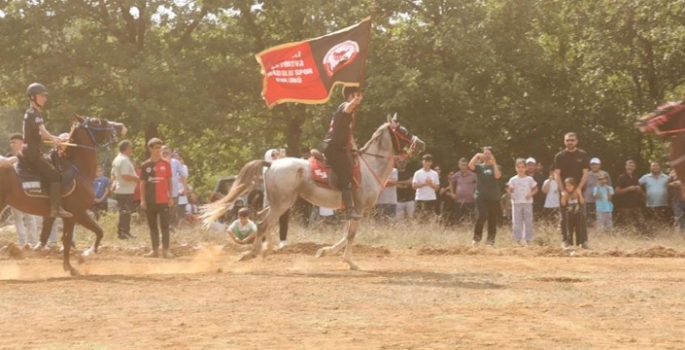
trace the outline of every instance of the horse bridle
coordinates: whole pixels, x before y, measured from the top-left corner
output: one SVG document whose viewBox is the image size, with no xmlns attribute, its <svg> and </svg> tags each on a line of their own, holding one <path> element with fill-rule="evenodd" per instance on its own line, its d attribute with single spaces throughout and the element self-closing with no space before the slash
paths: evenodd
<svg viewBox="0 0 685 350">
<path fill-rule="evenodd" d="M 389 129 L 393 138 L 393 148 L 397 154 L 401 154 L 403 149 L 402 145 L 402 141 L 406 141 L 409 146 L 409 150 L 412 151 L 415 149 L 416 142 L 418 139 L 418 137 L 414 135 L 410 138 L 397 130 L 402 127 L 399 125 L 393 126 L 388 124 L 387 128 Z M 395 156 L 386 156 L 362 151 L 360 154 L 365 154 L 379 158 L 392 158 Z M 401 157 L 407 157 L 407 153 L 401 155 Z"/>
<path fill-rule="evenodd" d="M 86 118 L 84 121 L 74 125 L 70 134 L 70 140 L 71 136 L 75 130 L 81 128 L 86 130 L 91 139 L 95 145 L 95 147 L 84 145 L 78 144 L 74 145 L 79 148 L 83 148 L 91 150 L 97 152 L 98 149 L 109 148 L 113 144 L 118 143 L 117 134 L 115 129 L 112 125 L 102 126 L 97 126 L 90 124 L 91 118 Z M 110 136 L 107 141 L 103 142 L 98 142 L 92 131 L 110 131 Z"/>
</svg>

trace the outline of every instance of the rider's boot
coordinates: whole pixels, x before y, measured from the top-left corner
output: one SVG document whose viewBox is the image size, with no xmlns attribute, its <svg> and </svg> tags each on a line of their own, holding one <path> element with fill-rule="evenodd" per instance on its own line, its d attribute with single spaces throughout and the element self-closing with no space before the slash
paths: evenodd
<svg viewBox="0 0 685 350">
<path fill-rule="evenodd" d="M 342 198 L 345 208 L 345 216 L 347 220 L 360 220 L 362 217 L 357 211 L 354 205 L 352 195 L 351 189 L 350 188 L 342 190 Z"/>
<path fill-rule="evenodd" d="M 51 217 L 56 218 L 60 217 L 65 218 L 69 218 L 73 216 L 73 215 L 62 208 L 61 203 L 61 182 L 54 182 L 50 184 L 49 194 L 51 209 L 50 213 Z"/>
</svg>

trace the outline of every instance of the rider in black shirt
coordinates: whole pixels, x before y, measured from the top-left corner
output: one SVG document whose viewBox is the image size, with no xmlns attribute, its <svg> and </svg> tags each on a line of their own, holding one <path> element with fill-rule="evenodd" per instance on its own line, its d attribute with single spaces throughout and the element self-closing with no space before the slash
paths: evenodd
<svg viewBox="0 0 685 350">
<path fill-rule="evenodd" d="M 353 145 L 353 141 L 352 137 L 355 124 L 355 110 L 362 100 L 362 94 L 358 87 L 346 87 L 343 88 L 343 95 L 346 101 L 339 106 L 331 121 L 329 129 L 324 140 L 324 153 L 328 161 L 338 178 L 338 187 L 342 192 L 342 197 L 345 207 L 345 214 L 348 219 L 357 220 L 362 218 L 354 206 L 351 189 L 352 179 L 350 152 Z"/>
<path fill-rule="evenodd" d="M 57 146 L 61 146 L 61 141 L 58 137 L 54 136 L 46 129 L 42 116 L 40 112 L 47 100 L 47 90 L 42 84 L 36 83 L 32 83 L 27 90 L 26 95 L 29 100 L 30 105 L 24 116 L 23 123 L 23 137 L 25 142 L 21 157 L 30 167 L 41 175 L 41 179 L 49 183 L 49 196 L 51 204 L 51 217 L 72 217 L 72 214 L 68 212 L 61 207 L 61 177 L 59 171 L 54 168 L 43 156 L 40 149 L 42 138 L 51 141 Z"/>
</svg>

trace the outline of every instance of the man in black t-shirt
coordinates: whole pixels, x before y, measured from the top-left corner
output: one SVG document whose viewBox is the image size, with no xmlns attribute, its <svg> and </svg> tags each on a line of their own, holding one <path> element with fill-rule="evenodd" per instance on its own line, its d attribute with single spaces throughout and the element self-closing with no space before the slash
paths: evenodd
<svg viewBox="0 0 685 350">
<path fill-rule="evenodd" d="M 341 104 L 336 111 L 330 123 L 329 129 L 324 139 L 324 153 L 328 162 L 335 173 L 338 181 L 337 186 L 341 190 L 342 198 L 345 208 L 345 215 L 348 220 L 360 220 L 361 216 L 354 206 L 352 194 L 352 168 L 350 154 L 353 144 L 353 134 L 356 116 L 355 112 L 362 100 L 362 94 L 358 87 L 353 87 L 347 86 L 343 88 L 343 95 L 346 101 Z"/>
<path fill-rule="evenodd" d="M 639 183 L 639 179 L 634 173 L 637 164 L 632 160 L 626 160 L 625 173 L 621 174 L 617 179 L 615 195 L 613 199 L 616 209 L 619 221 L 632 223 L 641 232 L 645 232 L 644 219 L 642 208 L 644 204 L 644 193 L 642 188 Z"/>
<path fill-rule="evenodd" d="M 396 218 L 401 221 L 405 218 L 410 219 L 413 217 L 414 207 L 415 191 L 412 187 L 412 182 L 415 171 L 407 170 L 406 164 L 406 160 L 402 158 L 398 158 L 396 161 L 396 166 L 398 170 L 398 179 L 396 187 L 397 189 L 397 195 Z"/>
<path fill-rule="evenodd" d="M 575 190 L 579 196 L 583 196 L 589 170 L 589 158 L 586 152 L 577 148 L 578 138 L 575 133 L 570 132 L 564 135 L 564 140 L 566 148 L 555 155 L 554 162 L 555 180 L 557 181 L 559 192 L 563 194 L 565 191 L 564 180 L 568 178 L 573 178 L 578 185 Z M 590 249 L 587 243 L 587 228 L 585 214 L 585 204 L 581 205 L 581 225 L 576 236 L 576 243 L 586 249 Z M 565 208 L 561 206 L 561 221 L 562 247 L 565 248 L 574 244 L 573 237 L 568 237 L 567 217 Z"/>
</svg>

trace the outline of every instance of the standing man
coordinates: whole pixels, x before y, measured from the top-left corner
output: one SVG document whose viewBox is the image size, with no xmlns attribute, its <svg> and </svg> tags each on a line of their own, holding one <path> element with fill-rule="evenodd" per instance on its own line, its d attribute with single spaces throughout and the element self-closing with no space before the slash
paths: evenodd
<svg viewBox="0 0 685 350">
<path fill-rule="evenodd" d="M 415 172 L 412 181 L 412 188 L 416 190 L 415 197 L 416 215 L 422 220 L 428 219 L 429 215 L 436 212 L 435 208 L 437 204 L 437 199 L 436 192 L 439 188 L 439 178 L 438 173 L 431 169 L 433 161 L 432 155 L 426 153 L 422 158 L 422 163 L 423 167 Z"/>
<path fill-rule="evenodd" d="M 186 182 L 187 174 L 185 174 L 182 164 L 176 159 L 171 157 L 172 152 L 168 146 L 164 145 L 162 148 L 161 153 L 162 158 L 171 165 L 171 169 L 172 179 L 171 183 L 172 189 L 172 196 L 174 203 L 178 203 L 178 196 L 185 190 L 187 186 Z M 173 207 L 170 214 L 170 221 L 172 229 L 178 226 L 180 219 Z"/>
<path fill-rule="evenodd" d="M 601 170 L 601 163 L 600 158 L 594 157 L 590 161 L 590 170 L 588 174 L 586 187 L 584 193 L 587 215 L 587 222 L 594 223 L 596 218 L 596 196 L 593 194 L 594 188 L 598 186 L 599 182 L 599 178 L 603 177 L 607 179 L 604 185 L 613 186 L 610 175 L 605 171 Z"/>
<path fill-rule="evenodd" d="M 118 238 L 123 239 L 136 238 L 130 232 L 130 228 L 131 212 L 133 208 L 133 199 L 136 188 L 141 181 L 130 158 L 133 152 L 132 143 L 128 140 L 123 140 L 118 144 L 119 153 L 112 163 L 112 173 L 115 183 L 115 188 L 114 193 L 119 206 Z"/>
<path fill-rule="evenodd" d="M 614 203 L 617 208 L 621 219 L 626 222 L 631 221 L 641 232 L 645 232 L 644 218 L 642 210 L 644 193 L 634 172 L 637 166 L 633 160 L 626 160 L 625 173 L 621 174 L 617 179 L 616 194 L 614 198 Z"/>
<path fill-rule="evenodd" d="M 488 221 L 488 235 L 485 243 L 490 246 L 494 246 L 498 219 L 501 214 L 500 201 L 500 189 L 497 182 L 501 177 L 501 173 L 499 168 L 493 155 L 491 147 L 484 147 L 482 153 L 477 153 L 471 160 L 468 165 L 469 169 L 476 173 L 476 191 L 475 195 L 476 199 L 477 217 L 472 244 L 476 245 L 480 243 L 485 222 Z"/>
<path fill-rule="evenodd" d="M 174 257 L 169 250 L 170 244 L 170 229 L 169 224 L 170 214 L 170 210 L 174 207 L 173 190 L 171 182 L 172 178 L 170 163 L 162 158 L 162 148 L 163 142 L 157 138 L 153 138 L 149 140 L 147 145 L 151 155 L 149 159 L 142 164 L 141 183 L 141 209 L 145 210 L 150 231 L 152 251 L 144 256 L 155 258 L 159 257 L 159 233 L 158 220 L 161 227 L 162 239 L 163 257 L 168 259 Z"/>
<path fill-rule="evenodd" d="M 24 246 L 28 243 L 32 248 L 37 242 L 37 216 L 26 214 L 14 208 L 11 208 L 12 214 L 16 228 L 18 237 L 18 242 L 19 246 Z M 18 133 L 14 133 L 10 135 L 10 143 L 11 153 L 6 157 L 11 158 L 16 158 L 22 150 L 24 146 L 24 141 L 22 135 Z"/>
<path fill-rule="evenodd" d="M 407 169 L 407 162 L 405 158 L 396 158 L 395 164 L 398 170 L 398 178 L 396 186 L 397 188 L 397 196 L 396 217 L 399 222 L 405 219 L 411 219 L 414 214 L 415 205 L 414 201 L 415 195 L 412 185 L 412 181 L 414 172 Z"/>
<path fill-rule="evenodd" d="M 58 137 L 51 134 L 46 128 L 41 113 L 41 111 L 47 101 L 48 90 L 41 84 L 37 83 L 33 83 L 28 86 L 25 96 L 29 99 L 30 105 L 24 116 L 23 123 L 23 137 L 25 144 L 21 153 L 23 158 L 27 164 L 41 175 L 41 179 L 49 183 L 50 217 L 72 217 L 72 214 L 63 209 L 61 203 L 61 176 L 58 170 L 53 167 L 43 156 L 41 150 L 41 144 L 43 139 L 53 142 L 56 147 L 62 147 L 62 142 Z"/>
<path fill-rule="evenodd" d="M 577 197 L 572 194 L 566 192 L 566 188 L 564 182 L 567 178 L 572 178 L 576 181 L 577 185 L 574 190 L 578 196 L 583 196 L 589 169 L 589 159 L 587 153 L 577 147 L 578 143 L 578 138 L 576 133 L 570 132 L 564 135 L 565 149 L 556 154 L 554 160 L 555 177 L 562 196 L 566 196 Z M 576 244 L 580 245 L 585 249 L 589 249 L 587 242 L 587 229 L 585 216 L 586 210 L 584 204 L 580 204 L 581 222 L 580 226 L 576 235 L 577 240 Z M 563 205 L 561 208 L 561 223 L 562 245 L 563 248 L 573 245 L 572 238 L 568 234 L 568 228 L 567 211 Z"/>
<path fill-rule="evenodd" d="M 639 179 L 639 184 L 645 187 L 647 213 L 648 211 L 649 219 L 662 224 L 667 223 L 670 216 L 668 205 L 668 177 L 661 171 L 659 162 L 653 161 L 650 165 L 650 172 Z"/>
<path fill-rule="evenodd" d="M 459 223 L 467 216 L 469 220 L 473 219 L 475 211 L 475 194 L 477 179 L 475 174 L 469 170 L 468 162 L 466 158 L 461 158 L 459 161 L 459 171 L 454 174 L 450 182 L 450 194 L 454 201 L 454 222 Z"/>
<path fill-rule="evenodd" d="M 336 111 L 332 119 L 327 133 L 324 139 L 324 153 L 332 169 L 338 177 L 338 188 L 341 190 L 342 198 L 345 208 L 345 215 L 347 220 L 360 220 L 362 217 L 354 205 L 352 194 L 352 169 L 350 155 L 354 144 L 353 135 L 355 124 L 355 113 L 362 100 L 362 93 L 358 87 L 345 86 L 343 89 L 343 95 L 346 101 L 341 104 Z"/>
<path fill-rule="evenodd" d="M 188 195 L 190 191 L 188 184 L 189 173 L 188 168 L 184 161 L 183 156 L 181 152 L 177 150 L 172 153 L 172 159 L 177 160 L 180 164 L 180 172 L 178 178 L 180 182 L 180 188 L 178 194 L 178 200 L 175 201 L 176 205 L 175 212 L 177 219 L 179 222 L 184 220 L 186 215 L 186 206 L 188 203 Z"/>
</svg>

